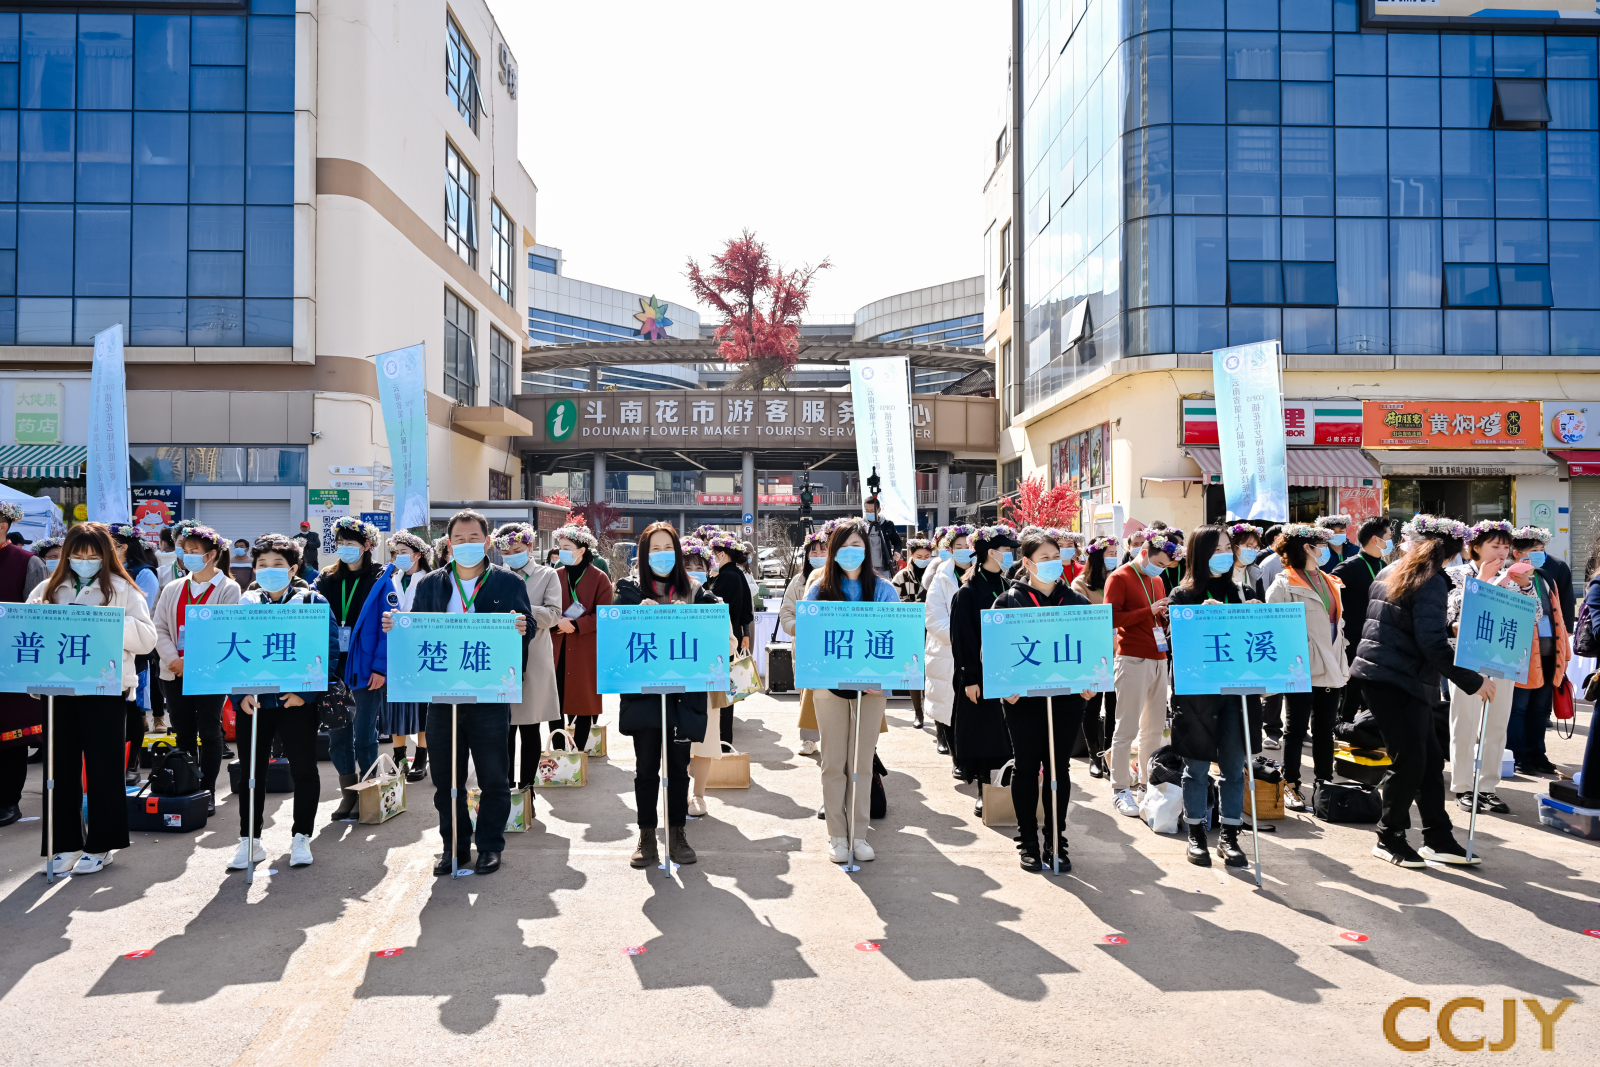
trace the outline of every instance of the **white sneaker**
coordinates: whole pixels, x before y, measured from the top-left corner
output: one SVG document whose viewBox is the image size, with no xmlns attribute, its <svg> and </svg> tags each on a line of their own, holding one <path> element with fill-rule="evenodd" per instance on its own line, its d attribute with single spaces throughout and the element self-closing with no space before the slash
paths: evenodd
<svg viewBox="0 0 1600 1067">
<path fill-rule="evenodd" d="M 850 853 L 848 839 L 844 837 L 833 837 L 830 841 L 829 859 L 836 864 L 847 864 L 850 859 Z"/>
<path fill-rule="evenodd" d="M 707 812 L 707 806 L 704 797 L 700 796 L 691 795 L 688 800 L 687 809 L 687 814 L 693 816 L 704 816 Z"/>
<path fill-rule="evenodd" d="M 1114 797 L 1113 804 L 1115 809 L 1119 814 L 1130 817 L 1138 817 L 1140 813 L 1139 806 L 1131 790 L 1125 789 L 1117 792 Z"/>
<path fill-rule="evenodd" d="M 309 836 L 305 834 L 294 834 L 292 842 L 290 856 L 290 867 L 297 867 L 312 865 L 313 859 L 309 844 Z"/>
<path fill-rule="evenodd" d="M 82 854 L 81 851 L 57 853 L 47 865 L 56 876 L 64 876 L 71 873 L 74 866 Z M 44 871 L 40 873 L 48 873 Z"/>
<path fill-rule="evenodd" d="M 866 840 L 857 838 L 854 843 L 855 858 L 859 861 L 871 861 L 875 859 L 875 852 Z"/>
<path fill-rule="evenodd" d="M 71 870 L 74 875 L 96 873 L 112 863 L 112 851 L 100 853 L 83 853 Z"/>
<path fill-rule="evenodd" d="M 253 863 L 264 862 L 267 857 L 259 838 L 251 839 L 240 837 L 236 852 L 226 868 L 230 870 L 245 870 Z M 253 844 L 254 848 L 252 854 L 249 846 Z"/>
<path fill-rule="evenodd" d="M 801 741 L 799 753 L 801 755 L 808 756 L 817 754 L 818 750 L 817 741 L 806 739 Z"/>
</svg>

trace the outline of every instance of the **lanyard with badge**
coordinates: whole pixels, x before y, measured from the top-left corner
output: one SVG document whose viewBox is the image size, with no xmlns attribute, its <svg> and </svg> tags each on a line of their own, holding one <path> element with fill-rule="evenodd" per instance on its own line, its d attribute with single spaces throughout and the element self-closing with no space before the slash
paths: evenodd
<svg viewBox="0 0 1600 1067">
<path fill-rule="evenodd" d="M 355 594 L 359 589 L 359 578 L 353 586 L 347 579 L 341 582 L 341 601 L 340 624 L 338 628 L 338 643 L 340 652 L 345 654 L 349 651 L 352 628 L 349 624 L 349 613 Z"/>
<path fill-rule="evenodd" d="M 1316 570 L 1318 584 L 1313 584 L 1310 577 L 1312 571 L 1308 570 L 1304 574 L 1307 583 L 1317 595 L 1329 619 L 1330 629 L 1330 641 L 1336 641 L 1338 634 L 1338 619 L 1333 607 L 1332 592 L 1320 570 Z"/>
<path fill-rule="evenodd" d="M 469 598 L 458 575 L 457 565 L 452 561 L 451 568 L 451 576 L 463 606 L 463 613 L 472 613 L 473 605 L 477 597 L 482 590 L 483 583 L 482 578 L 487 576 L 487 572 L 477 581 L 475 589 Z"/>
<path fill-rule="evenodd" d="M 177 614 L 177 625 L 176 648 L 180 655 L 184 652 L 185 646 L 186 613 L 189 604 L 206 604 L 216 586 L 212 584 L 207 584 L 205 592 L 197 598 L 192 598 L 190 594 L 191 582 L 186 579 L 180 592 Z"/>
<path fill-rule="evenodd" d="M 1151 628 L 1157 651 L 1164 653 L 1168 651 L 1168 646 L 1165 631 L 1158 621 Z M 1142 590 L 1152 611 L 1152 616 L 1154 621 L 1154 605 L 1147 584 L 1147 578 L 1139 569 L 1136 564 L 1129 564 L 1135 568 L 1135 575 L 1138 579 Z"/>
<path fill-rule="evenodd" d="M 1533 581 L 1535 590 L 1535 596 L 1540 608 L 1537 629 L 1538 636 L 1542 638 L 1553 638 L 1553 628 L 1551 618 L 1551 613 L 1556 607 L 1554 598 L 1550 596 L 1541 582 L 1537 573 L 1530 574 Z M 1544 606 L 1549 603 L 1549 610 Z"/>
<path fill-rule="evenodd" d="M 573 602 L 563 611 L 563 616 L 570 620 L 576 620 L 582 617 L 587 610 L 578 598 L 576 586 L 577 583 L 571 583 L 569 591 Z"/>
</svg>

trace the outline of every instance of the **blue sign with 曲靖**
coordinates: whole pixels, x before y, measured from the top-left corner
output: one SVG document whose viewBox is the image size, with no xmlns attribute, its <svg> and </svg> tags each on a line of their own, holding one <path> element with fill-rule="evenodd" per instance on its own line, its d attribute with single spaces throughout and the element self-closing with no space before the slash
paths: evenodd
<svg viewBox="0 0 1600 1067">
<path fill-rule="evenodd" d="M 919 690 L 924 688 L 925 606 L 915 603 L 804 600 L 796 604 L 795 688 L 874 690 Z"/>
<path fill-rule="evenodd" d="M 0 692 L 25 693 L 31 687 L 69 689 L 76 695 L 116 695 L 122 688 L 124 609 L 117 607 L 0 603 Z"/>
<path fill-rule="evenodd" d="M 1268 693 L 1307 692 L 1311 690 L 1306 611 L 1302 603 L 1171 606 L 1169 615 L 1175 692 L 1180 695 L 1217 694 L 1229 688 L 1259 688 Z"/>
<path fill-rule="evenodd" d="M 472 697 L 477 703 L 518 703 L 522 700 L 523 642 L 515 627 L 516 613 L 479 614 L 394 612 L 392 630 L 387 634 L 388 660 L 388 699 L 397 702 L 423 702 L 458 703 L 462 697 Z"/>
<path fill-rule="evenodd" d="M 1493 677 L 1523 683 L 1527 681 L 1536 626 L 1536 600 L 1531 596 L 1470 577 L 1465 582 L 1454 665 Z"/>
<path fill-rule="evenodd" d="M 983 610 L 980 619 L 983 655 L 982 694 L 986 700 L 1021 695 L 1040 690 L 1113 692 L 1114 637 L 1110 604 Z"/>
<path fill-rule="evenodd" d="M 597 609 L 597 693 L 638 693 L 647 687 L 682 686 L 686 692 L 727 692 L 729 684 L 731 626 L 728 605 L 662 604 L 627 606 L 603 606 Z"/>
<path fill-rule="evenodd" d="M 329 649 L 330 607 L 326 604 L 240 604 L 222 606 L 190 605 L 185 618 L 183 691 L 187 694 L 231 694 L 237 689 L 276 687 L 281 693 L 326 691 L 328 684 L 328 670 L 337 646 Z"/>
</svg>

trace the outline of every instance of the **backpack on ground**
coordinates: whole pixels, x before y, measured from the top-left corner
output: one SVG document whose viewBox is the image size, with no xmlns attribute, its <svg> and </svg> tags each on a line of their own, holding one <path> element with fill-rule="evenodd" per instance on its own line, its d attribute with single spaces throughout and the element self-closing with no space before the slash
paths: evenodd
<svg viewBox="0 0 1600 1067">
<path fill-rule="evenodd" d="M 1378 792 L 1355 783 L 1318 781 L 1314 787 L 1312 805 L 1316 818 L 1325 822 L 1367 824 L 1377 823 L 1382 813 L 1381 797 Z"/>
<path fill-rule="evenodd" d="M 150 795 L 173 797 L 188 796 L 195 793 L 201 789 L 199 768 L 193 756 L 187 752 L 161 740 L 151 746 L 151 770 L 148 781 Z"/>
</svg>

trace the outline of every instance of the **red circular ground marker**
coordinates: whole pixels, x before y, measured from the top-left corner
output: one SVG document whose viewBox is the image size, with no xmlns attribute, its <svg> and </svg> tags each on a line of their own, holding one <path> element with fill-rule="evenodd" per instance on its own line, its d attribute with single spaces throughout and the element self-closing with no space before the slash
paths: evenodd
<svg viewBox="0 0 1600 1067">
<path fill-rule="evenodd" d="M 1600 929 L 1587 929 L 1582 932 L 1588 936 L 1600 938 Z"/>
<path fill-rule="evenodd" d="M 403 947 L 385 949 L 376 951 L 375 956 L 382 958 L 394 957 L 403 954 L 405 950 Z"/>
<path fill-rule="evenodd" d="M 870 941 L 864 941 L 855 944 L 855 948 L 859 951 L 866 952 L 876 952 L 880 950 L 880 944 Z"/>
<path fill-rule="evenodd" d="M 627 946 L 622 949 L 622 954 L 630 956 L 637 956 L 645 954 L 648 951 L 647 946 L 640 945 L 638 946 Z"/>
<path fill-rule="evenodd" d="M 1356 942 L 1365 942 L 1369 940 L 1368 935 L 1352 932 L 1343 932 L 1338 935 L 1347 941 Z"/>
<path fill-rule="evenodd" d="M 1101 939 L 1103 943 L 1114 945 L 1128 944 L 1128 939 L 1121 935 L 1109 934 L 1103 936 Z"/>
<path fill-rule="evenodd" d="M 154 949 L 142 949 L 129 952 L 124 954 L 125 958 L 132 959 L 140 959 L 147 958 L 153 955 Z"/>
</svg>

